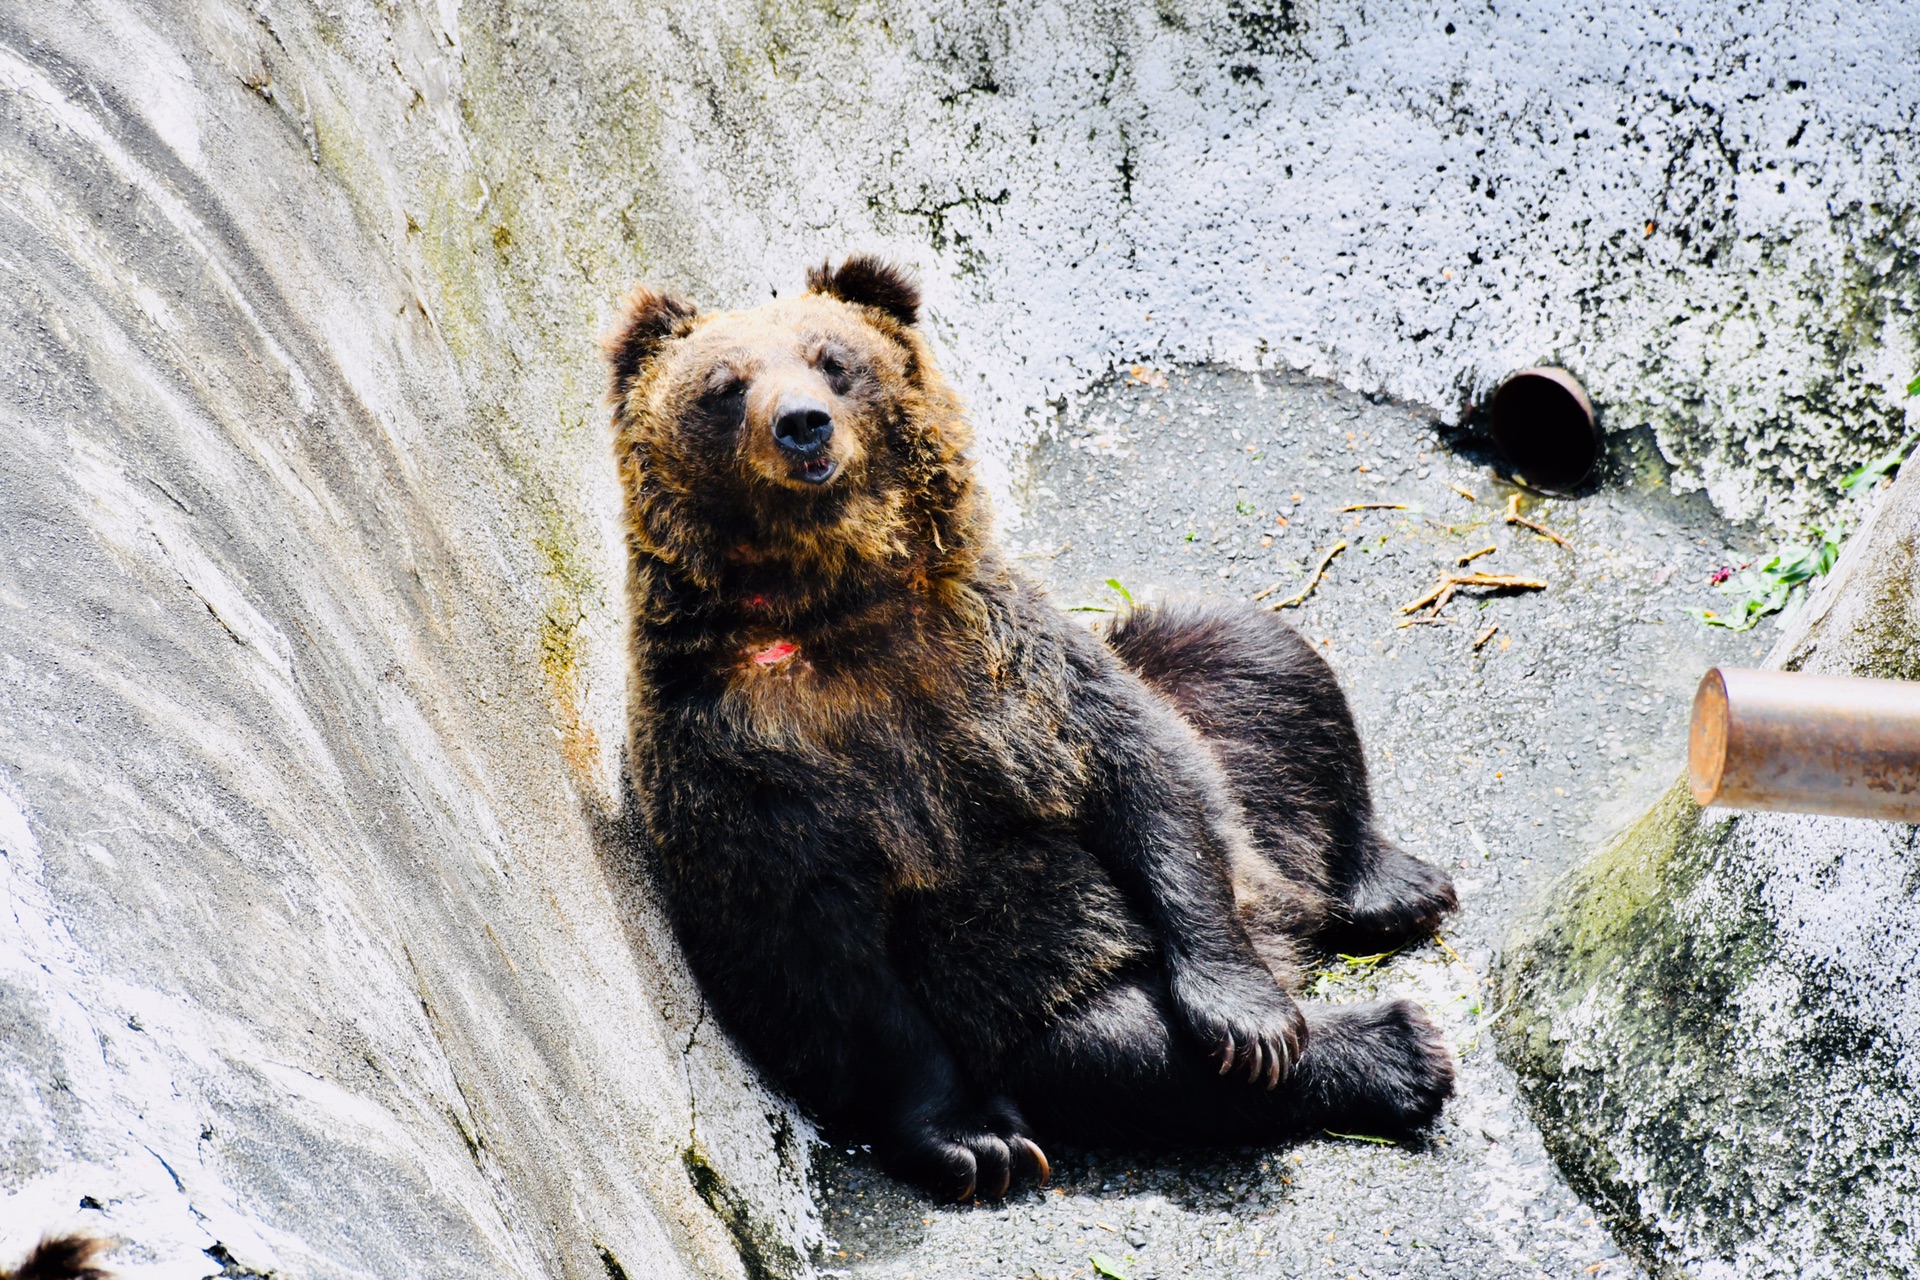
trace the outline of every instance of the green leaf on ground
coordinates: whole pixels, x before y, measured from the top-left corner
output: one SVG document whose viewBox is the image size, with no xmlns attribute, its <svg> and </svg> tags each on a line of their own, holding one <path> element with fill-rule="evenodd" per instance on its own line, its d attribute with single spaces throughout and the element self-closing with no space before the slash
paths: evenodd
<svg viewBox="0 0 1920 1280">
<path fill-rule="evenodd" d="M 1714 610 L 1688 609 L 1689 614 L 1707 625 L 1738 631 L 1750 630 L 1761 618 L 1785 609 L 1798 589 L 1829 571 L 1837 560 L 1840 544 L 1838 530 L 1814 530 L 1819 540 L 1807 546 L 1783 549 L 1761 565 L 1745 568 L 1721 585 L 1720 591 L 1734 600 L 1734 608 L 1725 614 Z"/>
<path fill-rule="evenodd" d="M 1344 1133 L 1323 1129 L 1323 1133 L 1333 1138 L 1382 1145 L 1398 1145 L 1391 1139 L 1370 1135 Z"/>
<path fill-rule="evenodd" d="M 1478 995 L 1473 991 L 1456 993 L 1450 1000 L 1449 1004 L 1458 1004 L 1464 1002 L 1470 1002 L 1465 1011 L 1468 1016 L 1478 1016 L 1482 1010 L 1482 1003 Z"/>
<path fill-rule="evenodd" d="M 1691 608 L 1685 611 L 1703 624 L 1738 631 L 1750 630 L 1762 618 L 1785 609 L 1808 583 L 1829 571 L 1837 561 L 1843 530 L 1837 525 L 1829 530 L 1814 529 L 1817 541 L 1808 546 L 1782 549 L 1760 566 L 1744 568 L 1720 585 L 1721 592 L 1734 600 L 1734 607 L 1726 612 Z M 1920 440 L 1920 436 L 1905 438 L 1898 446 L 1848 473 L 1839 483 L 1844 496 L 1855 499 L 1873 491 L 1884 478 L 1896 473 Z M 1909 396 L 1920 395 L 1920 377 L 1915 377 L 1906 389 Z"/>
<path fill-rule="evenodd" d="M 1094 1253 L 1089 1257 L 1089 1261 L 1097 1273 L 1112 1280 L 1131 1280 L 1120 1268 L 1120 1264 L 1103 1253 Z"/>
<path fill-rule="evenodd" d="M 1856 497 L 1872 490 L 1882 478 L 1898 470 L 1915 443 L 1912 437 L 1903 441 L 1893 449 L 1850 473 L 1841 482 L 1841 490 L 1850 497 Z"/>
<path fill-rule="evenodd" d="M 1134 598 L 1126 587 L 1116 578 L 1105 579 L 1105 585 L 1120 595 L 1130 607 L 1135 604 Z"/>
</svg>

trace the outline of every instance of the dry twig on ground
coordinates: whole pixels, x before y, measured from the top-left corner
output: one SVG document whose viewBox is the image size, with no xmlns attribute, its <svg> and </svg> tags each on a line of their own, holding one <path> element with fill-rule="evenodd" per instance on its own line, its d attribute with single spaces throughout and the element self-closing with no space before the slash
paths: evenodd
<svg viewBox="0 0 1920 1280">
<path fill-rule="evenodd" d="M 1341 513 L 1347 513 L 1366 510 L 1407 510 L 1407 504 L 1376 502 L 1350 504 L 1339 509 Z"/>
<path fill-rule="evenodd" d="M 1563 537 L 1539 523 L 1523 518 L 1519 513 L 1520 494 L 1515 493 L 1510 496 L 1504 519 L 1508 524 L 1526 528 L 1542 536 L 1563 547 L 1571 547 L 1570 543 Z"/>
<path fill-rule="evenodd" d="M 1463 587 L 1478 587 L 1514 590 L 1544 590 L 1548 584 L 1539 580 L 1507 575 L 1473 573 L 1443 575 L 1432 589 L 1420 598 L 1400 607 L 1399 613 L 1409 614 L 1423 607 L 1431 606 L 1430 616 L 1437 616 L 1456 590 Z"/>
<path fill-rule="evenodd" d="M 1472 643 L 1472 648 L 1477 650 L 1483 646 L 1498 632 L 1499 628 L 1498 624 L 1489 624 L 1476 635 Z"/>
<path fill-rule="evenodd" d="M 1448 482 L 1447 487 L 1470 502 L 1477 503 L 1478 499 L 1471 491 L 1457 484 Z"/>
<path fill-rule="evenodd" d="M 1494 553 L 1497 549 L 1497 544 L 1490 544 L 1484 547 L 1459 557 L 1456 562 L 1458 566 L 1464 566 L 1483 556 Z"/>
<path fill-rule="evenodd" d="M 1304 587 L 1295 595 L 1269 606 L 1272 611 L 1296 606 L 1304 602 L 1320 582 L 1333 558 L 1347 548 L 1347 543 L 1343 540 L 1336 543 L 1323 554 Z"/>
</svg>

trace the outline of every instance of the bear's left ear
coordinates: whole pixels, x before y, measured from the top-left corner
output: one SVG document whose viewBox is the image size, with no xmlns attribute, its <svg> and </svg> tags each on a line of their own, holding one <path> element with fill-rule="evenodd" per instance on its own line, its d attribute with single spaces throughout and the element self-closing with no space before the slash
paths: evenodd
<svg viewBox="0 0 1920 1280">
<path fill-rule="evenodd" d="M 602 346 L 611 367 L 611 397 L 616 403 L 624 399 L 646 364 L 654 357 L 667 339 L 686 334 L 698 312 L 692 304 L 642 286 L 634 290 L 627 300 L 623 317 L 617 329 L 603 340 Z"/>
<path fill-rule="evenodd" d="M 837 270 L 829 262 L 808 271 L 808 292 L 824 294 L 852 304 L 872 307 L 889 315 L 902 325 L 911 326 L 917 324 L 920 301 L 920 289 L 905 270 L 875 256 L 862 254 L 848 257 Z"/>
</svg>

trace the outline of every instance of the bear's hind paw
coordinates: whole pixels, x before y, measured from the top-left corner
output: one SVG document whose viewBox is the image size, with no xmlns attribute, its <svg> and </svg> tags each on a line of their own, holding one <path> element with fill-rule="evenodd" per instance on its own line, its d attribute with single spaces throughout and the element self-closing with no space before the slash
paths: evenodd
<svg viewBox="0 0 1920 1280">
<path fill-rule="evenodd" d="M 1437 1025 L 1412 1001 L 1398 1000 L 1358 1006 L 1337 1006 L 1326 1009 L 1315 1020 L 1315 1043 L 1330 1053 L 1308 1059 L 1317 1076 L 1315 1091 L 1324 1098 L 1327 1115 L 1318 1122 L 1328 1129 L 1400 1138 L 1431 1126 L 1454 1091 L 1455 1071 L 1451 1054 Z"/>
<path fill-rule="evenodd" d="M 1322 932 L 1321 942 L 1336 951 L 1384 951 L 1432 934 L 1459 905 L 1453 883 L 1444 871 L 1412 856 L 1384 841 L 1378 841 L 1370 862 L 1343 894 L 1334 915 Z"/>
</svg>

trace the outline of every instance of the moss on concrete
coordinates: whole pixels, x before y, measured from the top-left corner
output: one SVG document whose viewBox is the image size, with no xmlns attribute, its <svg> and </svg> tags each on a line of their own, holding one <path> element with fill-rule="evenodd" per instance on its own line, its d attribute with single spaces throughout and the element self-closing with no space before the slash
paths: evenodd
<svg viewBox="0 0 1920 1280">
<path fill-rule="evenodd" d="M 731 1186 L 696 1143 L 688 1145 L 683 1152 L 683 1165 L 694 1190 L 730 1231 L 738 1248 L 748 1280 L 788 1280 L 812 1272 L 778 1230 L 758 1220 L 750 1199 Z"/>
<path fill-rule="evenodd" d="M 1558 886 L 1535 924 L 1510 947 L 1500 966 L 1500 1047 L 1562 1168 L 1659 1275 L 1908 1276 L 1920 1267 L 1920 1160 L 1912 1143 L 1920 1005 L 1906 994 L 1920 970 L 1920 909 L 1912 890 L 1914 827 L 1789 815 L 1699 811 L 1678 783 L 1649 813 Z M 1896 484 L 1797 631 L 1791 629 L 1772 656 L 1775 665 L 1911 679 L 1920 672 L 1914 563 L 1920 540 L 1920 475 Z"/>
<path fill-rule="evenodd" d="M 1883 1233 L 1889 1204 L 1903 1223 L 1913 1172 L 1908 1157 L 1894 1157 L 1902 1123 L 1880 1101 L 1902 1091 L 1902 1075 L 1874 1021 L 1835 1006 L 1818 976 L 1787 971 L 1766 900 L 1766 876 L 1752 855 L 1766 846 L 1736 820 L 1702 814 L 1678 788 L 1569 881 L 1543 925 L 1508 953 L 1500 970 L 1502 1055 L 1515 1070 L 1548 1144 L 1576 1187 L 1607 1215 L 1617 1234 L 1657 1272 L 1674 1274 L 1706 1260 L 1739 1261 L 1744 1275 L 1800 1275 L 1804 1266 L 1843 1259 L 1868 1265 L 1865 1274 L 1895 1274 L 1915 1259 L 1909 1233 Z"/>
</svg>

